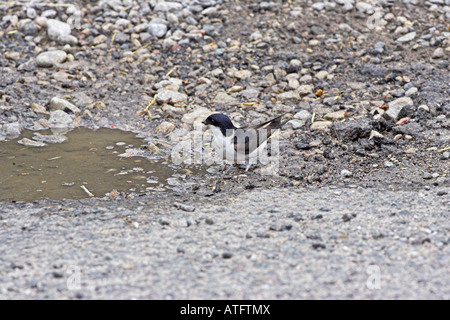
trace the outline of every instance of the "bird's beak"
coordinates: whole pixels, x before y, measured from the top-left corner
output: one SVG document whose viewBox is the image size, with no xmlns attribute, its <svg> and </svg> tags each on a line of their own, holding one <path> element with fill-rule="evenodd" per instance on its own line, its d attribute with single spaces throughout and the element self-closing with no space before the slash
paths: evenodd
<svg viewBox="0 0 450 320">
<path fill-rule="evenodd" d="M 205 125 L 202 127 L 202 132 L 206 132 L 204 131 L 208 130 L 208 126 L 206 122 L 206 120 L 205 120 L 201 122 L 203 123 L 201 124 Z"/>
</svg>

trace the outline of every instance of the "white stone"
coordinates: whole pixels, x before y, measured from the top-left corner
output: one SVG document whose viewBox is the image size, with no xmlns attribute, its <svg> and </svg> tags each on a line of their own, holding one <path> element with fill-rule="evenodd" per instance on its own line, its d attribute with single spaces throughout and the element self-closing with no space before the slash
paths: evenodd
<svg viewBox="0 0 450 320">
<path fill-rule="evenodd" d="M 49 39 L 55 41 L 62 43 L 75 44 L 77 44 L 78 40 L 73 36 L 69 33 L 71 33 L 71 28 L 69 24 L 60 21 L 55 19 L 48 19 L 47 22 L 47 31 Z"/>
<path fill-rule="evenodd" d="M 153 9 L 155 12 L 162 11 L 162 12 L 175 11 L 181 10 L 183 8 L 182 4 L 175 2 L 171 2 L 161 1 L 163 2 L 158 2 Z"/>
<path fill-rule="evenodd" d="M 66 60 L 67 56 L 66 52 L 65 52 L 61 50 L 56 50 L 52 51 L 49 51 L 40 53 L 36 58 L 36 65 L 39 67 L 52 67 L 60 63 L 62 63 Z"/>
<path fill-rule="evenodd" d="M 185 114 L 183 116 L 181 120 L 183 123 L 192 124 L 193 124 L 195 120 L 199 119 L 202 121 L 206 119 L 209 115 L 213 113 L 213 112 L 208 109 L 204 107 L 198 107 L 198 108 L 193 111 L 193 112 Z"/>
<path fill-rule="evenodd" d="M 301 95 L 299 96 L 304 96 L 308 95 L 313 92 L 313 87 L 310 85 L 301 85 L 297 90 L 297 92 Z"/>
<path fill-rule="evenodd" d="M 350 177 L 352 176 L 352 172 L 348 171 L 350 170 L 344 169 L 342 170 L 341 171 L 341 176 L 346 177 Z"/>
<path fill-rule="evenodd" d="M 249 78 L 252 76 L 252 72 L 248 70 L 239 70 L 234 73 L 234 77 L 235 77 L 242 80 Z"/>
<path fill-rule="evenodd" d="M 238 100 L 235 98 L 222 91 L 219 91 L 216 95 L 213 101 L 213 103 L 218 104 L 223 104 L 234 105 L 238 103 Z"/>
<path fill-rule="evenodd" d="M 324 79 L 330 74 L 326 71 L 318 71 L 320 72 L 316 73 L 315 77 L 319 79 Z"/>
<path fill-rule="evenodd" d="M 51 111 L 49 121 L 52 128 L 67 128 L 72 127 L 73 121 L 72 117 L 68 114 L 65 112 L 61 110 L 57 110 L 52 112 Z"/>
<path fill-rule="evenodd" d="M 281 101 L 295 100 L 294 101 L 300 100 L 300 96 L 298 92 L 294 91 L 288 91 L 278 94 L 278 99 Z"/>
<path fill-rule="evenodd" d="M 68 101 L 67 100 L 56 97 L 55 97 L 51 99 L 50 104 L 50 110 L 61 110 L 66 112 L 68 111 L 74 114 L 76 114 L 80 113 L 80 109 Z"/>
<path fill-rule="evenodd" d="M 394 121 L 397 121 L 402 110 L 406 105 L 413 105 L 413 101 L 411 98 L 407 97 L 402 97 L 390 102 L 388 105 L 388 108 L 384 114 L 385 117 Z"/>
<path fill-rule="evenodd" d="M 401 37 L 396 40 L 398 42 L 402 42 L 400 43 L 412 41 L 416 36 L 416 32 L 411 32 Z"/>
<path fill-rule="evenodd" d="M 161 104 L 169 100 L 175 103 L 185 102 L 187 99 L 187 95 L 183 93 L 177 92 L 179 91 L 169 90 L 164 88 L 164 89 L 159 90 L 156 96 L 156 103 Z"/>
<path fill-rule="evenodd" d="M 15 122 L 13 123 L 8 123 L 3 125 L 2 130 L 4 135 L 14 137 L 18 136 L 21 134 L 22 128 L 21 124 L 19 122 Z"/>
<path fill-rule="evenodd" d="M 175 126 L 173 123 L 167 121 L 163 121 L 156 129 L 157 134 L 158 133 L 165 134 L 169 133 L 174 130 Z"/>
<path fill-rule="evenodd" d="M 346 110 L 338 110 L 340 111 L 330 112 L 332 113 L 328 113 L 323 117 L 327 120 L 333 121 L 337 121 L 341 120 L 345 118 Z"/>
<path fill-rule="evenodd" d="M 317 121 L 310 125 L 310 130 L 325 130 L 332 126 L 333 122 L 329 121 Z"/>
</svg>

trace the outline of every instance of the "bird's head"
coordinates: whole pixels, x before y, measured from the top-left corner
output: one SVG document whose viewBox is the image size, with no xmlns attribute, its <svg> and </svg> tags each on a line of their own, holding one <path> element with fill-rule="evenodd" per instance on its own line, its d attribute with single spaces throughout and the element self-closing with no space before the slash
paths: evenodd
<svg viewBox="0 0 450 320">
<path fill-rule="evenodd" d="M 219 128 L 225 136 L 225 134 L 226 130 L 235 129 L 236 129 L 231 120 L 231 119 L 227 116 L 223 114 L 217 113 L 211 115 L 205 120 L 202 122 L 204 125 L 208 125 Z"/>
</svg>

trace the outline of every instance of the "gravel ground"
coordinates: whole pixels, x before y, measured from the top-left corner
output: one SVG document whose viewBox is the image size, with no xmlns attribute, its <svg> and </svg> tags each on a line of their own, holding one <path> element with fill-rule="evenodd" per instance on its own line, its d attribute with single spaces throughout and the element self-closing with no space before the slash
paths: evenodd
<svg viewBox="0 0 450 320">
<path fill-rule="evenodd" d="M 151 197 L 117 203 L 105 201 L 57 202 L 50 207 L 47 203 L 5 205 L 1 210 L 0 298 L 43 298 L 194 299 L 345 299 L 350 298 L 405 299 L 450 299 L 449 258 L 449 194 L 440 196 L 434 191 L 417 192 L 356 189 L 323 188 L 298 190 L 277 189 L 255 190 L 230 199 L 223 196 L 206 201 L 192 196 L 178 208 L 164 200 L 156 206 Z M 199 201 L 204 204 L 191 206 Z"/>
<path fill-rule="evenodd" d="M 31 130 L 112 127 L 134 132 L 148 141 L 149 150 L 165 160 L 176 146 L 194 136 L 193 130 L 210 112 L 226 112 L 236 124 L 256 123 L 285 112 L 289 120 L 281 134 L 278 176 L 263 176 L 259 167 L 244 175 L 235 167 L 220 175 L 217 165 L 207 168 L 207 174 L 191 174 L 179 179 L 179 184 L 170 194 L 134 195 L 112 199 L 0 204 L 0 298 L 398 298 L 449 299 L 448 268 L 449 213 L 450 75 L 450 0 L 309 1 L 158 1 L 154 0 L 76 1 L 48 1 L 0 2 L 0 141 L 16 137 L 25 129 Z"/>
</svg>

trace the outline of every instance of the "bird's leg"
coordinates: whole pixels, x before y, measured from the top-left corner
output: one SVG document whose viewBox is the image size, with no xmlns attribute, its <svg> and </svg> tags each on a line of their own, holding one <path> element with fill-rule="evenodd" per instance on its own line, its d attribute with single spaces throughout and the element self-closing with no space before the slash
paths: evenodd
<svg viewBox="0 0 450 320">
<path fill-rule="evenodd" d="M 249 170 L 251 166 L 250 162 L 246 167 L 245 172 L 249 172 L 247 171 Z"/>
<path fill-rule="evenodd" d="M 225 171 L 227 167 L 227 164 L 226 161 L 222 170 L 223 171 Z"/>
</svg>

